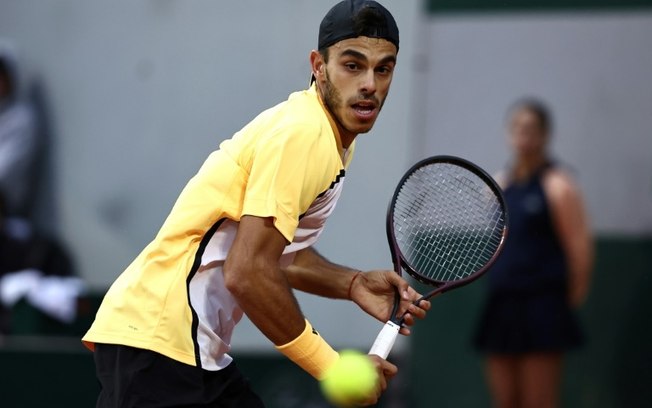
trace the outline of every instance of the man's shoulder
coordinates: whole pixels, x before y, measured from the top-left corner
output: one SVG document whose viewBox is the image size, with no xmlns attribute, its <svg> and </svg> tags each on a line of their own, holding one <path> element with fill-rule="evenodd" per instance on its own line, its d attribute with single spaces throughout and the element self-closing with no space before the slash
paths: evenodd
<svg viewBox="0 0 652 408">
<path fill-rule="evenodd" d="M 288 99 L 262 112 L 251 124 L 255 126 L 262 126 L 268 131 L 272 131 L 272 133 L 280 133 L 291 134 L 298 133 L 305 137 L 309 134 L 318 135 L 326 128 L 330 129 L 330 126 L 326 127 L 323 125 L 328 124 L 328 118 L 322 107 L 314 90 L 309 89 L 301 91 L 298 91 L 291 94 Z"/>
<path fill-rule="evenodd" d="M 304 121 L 308 120 L 313 121 L 322 121 L 327 119 L 324 110 L 314 89 L 310 88 L 305 90 L 295 92 L 290 95 L 285 103 L 286 112 L 289 119 L 299 121 Z"/>
</svg>

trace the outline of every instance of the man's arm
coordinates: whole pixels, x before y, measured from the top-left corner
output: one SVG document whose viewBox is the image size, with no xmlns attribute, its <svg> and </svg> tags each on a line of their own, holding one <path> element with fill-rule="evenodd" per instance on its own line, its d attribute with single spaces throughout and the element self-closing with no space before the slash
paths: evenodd
<svg viewBox="0 0 652 408">
<path fill-rule="evenodd" d="M 406 326 L 414 325 L 414 318 L 424 318 L 431 302 L 423 301 L 417 307 L 412 303 L 421 297 L 406 281 L 393 271 L 387 270 L 378 270 L 363 272 L 350 268 L 332 263 L 323 257 L 312 247 L 297 252 L 292 265 L 285 269 L 290 285 L 296 289 L 321 296 L 340 299 L 349 299 L 355 302 L 363 310 L 383 323 L 389 319 L 396 291 L 401 294 L 402 301 L 398 313 L 401 315 L 406 312 L 405 321 Z M 409 327 L 401 327 L 401 333 L 407 336 L 410 332 Z"/>
<path fill-rule="evenodd" d="M 272 218 L 263 218 L 251 216 L 243 216 L 240 221 L 237 234 L 225 262 L 223 270 L 226 287 L 236 299 L 242 309 L 261 332 L 276 345 L 286 344 L 301 334 L 305 327 L 305 321 L 286 277 L 279 267 L 279 259 L 286 245 L 285 237 L 274 227 Z"/>
<path fill-rule="evenodd" d="M 293 264 L 286 268 L 285 272 L 291 287 L 298 290 L 324 297 L 340 299 L 348 299 L 350 286 L 355 275 L 359 270 L 354 269 L 332 263 L 322 256 L 315 250 L 311 246 L 296 253 Z"/>
<path fill-rule="evenodd" d="M 286 244 L 285 237 L 274 227 L 272 218 L 263 218 L 251 216 L 243 216 L 240 221 L 238 231 L 223 268 L 226 287 L 236 299 L 242 309 L 261 332 L 274 343 L 281 352 L 317 379 L 322 379 L 325 371 L 337 361 L 339 356 L 312 328 L 302 315 L 285 274 L 280 268 L 279 260 Z M 387 387 L 387 380 L 397 372 L 396 366 L 376 356 L 370 356 L 379 374 L 379 388 L 375 397 Z"/>
</svg>

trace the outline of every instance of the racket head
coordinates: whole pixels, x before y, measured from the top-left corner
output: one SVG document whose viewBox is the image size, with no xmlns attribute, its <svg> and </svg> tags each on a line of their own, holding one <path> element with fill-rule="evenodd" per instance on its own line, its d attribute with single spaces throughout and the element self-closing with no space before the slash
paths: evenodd
<svg viewBox="0 0 652 408">
<path fill-rule="evenodd" d="M 471 282 L 485 273 L 501 252 L 508 232 L 507 210 L 501 189 L 490 175 L 478 166 L 467 160 L 455 156 L 441 155 L 427 158 L 413 165 L 401 179 L 389 204 L 387 215 L 387 234 L 396 273 L 403 269 L 419 282 L 438 288 L 424 298 Z"/>
</svg>

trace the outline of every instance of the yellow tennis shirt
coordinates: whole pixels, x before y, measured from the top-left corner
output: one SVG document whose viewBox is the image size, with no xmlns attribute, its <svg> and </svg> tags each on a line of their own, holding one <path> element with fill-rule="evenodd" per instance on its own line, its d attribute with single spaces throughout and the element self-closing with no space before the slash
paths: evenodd
<svg viewBox="0 0 652 408">
<path fill-rule="evenodd" d="M 343 149 L 335 123 L 323 106 L 314 86 L 307 90 L 291 94 L 288 100 L 263 112 L 210 155 L 198 172 L 184 188 L 156 237 L 115 281 L 108 291 L 89 330 L 82 340 L 92 350 L 94 343 L 120 344 L 154 351 L 184 363 L 212 370 L 219 370 L 230 363 L 229 351 L 232 332 L 243 314 L 236 301 L 224 286 L 222 266 L 234 238 L 240 218 L 244 215 L 273 217 L 275 226 L 289 242 L 280 261 L 282 266 L 291 264 L 295 252 L 315 243 L 339 196 L 346 169 L 352 156 L 353 144 L 347 151 Z"/>
</svg>

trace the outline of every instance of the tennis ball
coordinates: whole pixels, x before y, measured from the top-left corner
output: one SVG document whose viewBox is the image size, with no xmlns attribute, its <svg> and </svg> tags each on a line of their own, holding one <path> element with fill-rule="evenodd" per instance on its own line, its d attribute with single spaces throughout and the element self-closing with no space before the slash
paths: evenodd
<svg viewBox="0 0 652 408">
<path fill-rule="evenodd" d="M 367 399 L 374 394 L 378 380 L 378 375 L 376 369 L 368 356 L 359 352 L 352 350 L 341 351 L 339 360 L 330 368 L 326 372 L 320 384 L 322 391 L 327 399 L 336 406 L 345 407 Z"/>
</svg>

